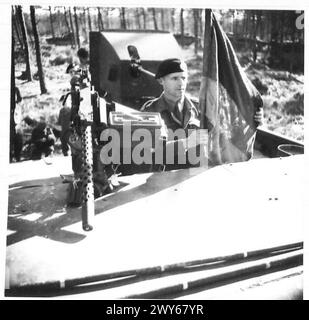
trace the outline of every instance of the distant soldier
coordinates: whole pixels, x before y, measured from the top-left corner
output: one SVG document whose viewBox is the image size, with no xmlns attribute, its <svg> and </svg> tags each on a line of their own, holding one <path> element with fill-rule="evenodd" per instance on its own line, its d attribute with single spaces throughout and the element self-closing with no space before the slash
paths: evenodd
<svg viewBox="0 0 309 320">
<path fill-rule="evenodd" d="M 84 48 L 80 48 L 77 52 L 77 56 L 78 56 L 80 62 L 81 74 L 82 81 L 90 82 L 89 63 L 89 54 L 88 50 Z"/>
<path fill-rule="evenodd" d="M 23 119 L 29 126 L 34 127 L 32 131 L 31 139 L 26 143 L 31 145 L 31 160 L 37 160 L 42 158 L 42 156 L 45 157 L 51 156 L 54 150 L 55 137 L 51 129 L 46 125 L 45 119 L 41 118 L 39 122 L 30 118 L 31 117 L 27 117 Z"/>
</svg>

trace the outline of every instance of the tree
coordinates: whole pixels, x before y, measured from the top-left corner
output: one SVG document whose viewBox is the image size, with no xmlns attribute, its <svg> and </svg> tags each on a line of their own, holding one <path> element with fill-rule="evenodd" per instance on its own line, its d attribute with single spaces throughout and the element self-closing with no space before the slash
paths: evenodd
<svg viewBox="0 0 309 320">
<path fill-rule="evenodd" d="M 184 46 L 184 20 L 183 13 L 184 15 L 184 10 L 185 9 L 181 8 L 180 15 L 180 24 L 181 40 L 181 46 Z"/>
<path fill-rule="evenodd" d="M 174 8 L 170 10 L 172 11 L 170 12 L 171 16 L 172 28 L 172 32 L 174 33 L 176 32 L 175 27 L 176 27 L 175 16 L 175 10 Z"/>
<path fill-rule="evenodd" d="M 85 35 L 86 41 L 88 41 L 88 35 L 87 28 L 86 13 L 86 8 L 83 8 L 83 16 L 82 14 L 83 18 L 83 22 Z"/>
<path fill-rule="evenodd" d="M 161 14 L 161 29 L 164 30 L 165 30 L 165 19 L 164 10 L 166 9 L 161 8 L 160 12 Z"/>
<path fill-rule="evenodd" d="M 90 13 L 89 6 L 87 9 L 88 22 L 88 26 L 90 33 L 92 30 L 92 25 Z"/>
<path fill-rule="evenodd" d="M 98 15 L 98 27 L 99 31 L 104 30 L 104 26 L 102 18 L 102 16 L 101 12 L 100 7 L 97 7 Z"/>
<path fill-rule="evenodd" d="M 37 64 L 39 79 L 40 84 L 41 94 L 43 94 L 47 93 L 47 90 L 45 84 L 44 72 L 43 71 L 41 59 L 40 42 L 36 24 L 35 10 L 34 6 L 30 6 L 30 12 L 32 28 L 34 37 L 35 45 L 36 56 Z"/>
<path fill-rule="evenodd" d="M 49 6 L 49 14 L 50 22 L 52 37 L 54 40 L 55 36 L 53 25 L 53 18 L 52 13 L 51 6 Z"/>
<path fill-rule="evenodd" d="M 153 19 L 154 29 L 157 30 L 158 30 L 158 28 L 156 16 L 156 12 L 155 8 L 151 8 L 152 15 Z"/>
<path fill-rule="evenodd" d="M 15 126 L 16 126 L 14 117 L 16 105 L 15 94 L 15 68 L 14 49 L 14 45 L 15 45 L 13 33 L 12 32 L 11 42 L 11 80 L 10 105 L 10 161 L 14 160 L 13 159 L 14 151 L 14 138 L 16 134 L 16 130 Z M 12 21 L 12 30 L 13 32 L 13 19 Z M 12 19 L 13 17 L 13 11 L 12 9 Z"/>
<path fill-rule="evenodd" d="M 76 9 L 76 7 L 73 7 L 74 15 L 75 24 L 76 34 L 76 39 L 78 48 L 80 48 L 80 43 L 79 32 L 78 19 Z"/>
<path fill-rule="evenodd" d="M 126 22 L 125 9 L 126 8 L 122 7 L 120 9 L 120 15 L 121 29 L 122 29 L 126 30 L 127 26 L 126 28 Z"/>
<path fill-rule="evenodd" d="M 194 51 L 196 55 L 198 53 L 199 41 L 199 13 L 198 9 L 193 9 L 194 23 Z"/>
<path fill-rule="evenodd" d="M 143 27 L 144 31 L 146 28 L 146 16 L 145 9 L 143 8 L 141 8 L 143 19 Z"/>
<path fill-rule="evenodd" d="M 109 17 L 109 8 L 105 8 L 104 10 L 103 8 L 104 16 L 104 20 L 106 24 L 106 29 L 109 29 L 110 28 Z"/>
<path fill-rule="evenodd" d="M 69 7 L 69 16 L 70 22 L 72 33 L 72 37 L 74 41 L 74 48 L 76 45 L 76 38 L 75 36 L 73 23 L 71 11 L 71 7 Z"/>
<path fill-rule="evenodd" d="M 21 32 L 18 24 L 16 18 L 16 13 L 14 11 L 14 7 L 12 7 L 12 36 L 15 30 L 15 32 L 16 36 L 20 45 L 21 50 L 24 50 L 24 46 L 22 40 L 20 32 L 21 34 Z"/>
<path fill-rule="evenodd" d="M 141 29 L 140 16 L 139 8 L 136 8 L 135 11 L 135 18 L 137 30 L 138 29 L 140 30 Z"/>
<path fill-rule="evenodd" d="M 67 16 L 66 7 L 64 7 L 64 18 L 67 29 L 69 34 L 70 34 L 71 41 L 71 45 L 73 48 L 75 43 L 74 36 L 74 30 L 71 31 L 71 29 Z"/>
<path fill-rule="evenodd" d="M 30 58 L 28 44 L 27 32 L 26 30 L 24 18 L 22 8 L 20 5 L 16 8 L 19 21 L 21 28 L 24 46 L 25 60 L 26 66 L 26 70 L 25 72 L 26 78 L 28 81 L 32 81 L 32 78 L 30 64 Z"/>
</svg>

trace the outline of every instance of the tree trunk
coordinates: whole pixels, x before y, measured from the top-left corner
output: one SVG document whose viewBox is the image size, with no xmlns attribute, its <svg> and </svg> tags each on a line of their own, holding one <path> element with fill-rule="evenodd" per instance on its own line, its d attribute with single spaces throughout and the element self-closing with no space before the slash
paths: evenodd
<svg viewBox="0 0 309 320">
<path fill-rule="evenodd" d="M 171 16 L 172 28 L 172 32 L 175 33 L 176 33 L 176 29 L 175 14 L 175 9 L 171 9 Z"/>
<path fill-rule="evenodd" d="M 69 16 L 70 22 L 72 33 L 72 38 L 74 42 L 74 47 L 76 47 L 76 41 L 73 22 L 71 11 L 71 7 L 69 7 Z"/>
<path fill-rule="evenodd" d="M 33 33 L 34 37 L 35 45 L 36 56 L 37 64 L 39 79 L 40 84 L 41 94 L 43 94 L 47 93 L 47 90 L 45 84 L 44 72 L 43 71 L 41 59 L 40 45 L 39 36 L 37 30 L 35 14 L 35 10 L 34 6 L 30 6 L 31 23 L 32 25 Z"/>
<path fill-rule="evenodd" d="M 140 16 L 139 8 L 136 8 L 135 11 L 135 15 L 136 27 L 139 31 L 141 29 Z"/>
<path fill-rule="evenodd" d="M 26 78 L 28 81 L 32 81 L 32 78 L 30 64 L 30 57 L 29 52 L 27 34 L 24 19 L 22 8 L 21 6 L 17 6 L 17 12 L 21 28 L 24 46 L 25 59 L 26 67 Z"/>
<path fill-rule="evenodd" d="M 102 16 L 101 12 L 100 7 L 97 7 L 98 13 L 98 27 L 99 31 L 100 31 L 104 30 L 104 26 L 102 18 Z"/>
<path fill-rule="evenodd" d="M 76 9 L 76 7 L 73 7 L 74 13 L 75 26 L 76 32 L 76 39 L 78 48 L 80 48 L 79 30 L 78 21 Z"/>
<path fill-rule="evenodd" d="M 86 13 L 86 8 L 83 8 L 82 17 L 83 24 L 83 28 L 85 35 L 85 39 L 87 43 L 88 41 L 88 33 L 87 28 Z"/>
<path fill-rule="evenodd" d="M 10 163 L 13 159 L 14 153 L 14 143 L 16 132 L 16 125 L 14 117 L 16 105 L 15 94 L 15 66 L 14 51 L 14 47 L 15 43 L 13 33 L 12 33 L 11 42 L 11 78 L 10 103 L 10 147 Z M 13 32 L 13 19 L 12 21 L 12 32 Z M 12 19 L 14 14 L 12 9 Z"/>
<path fill-rule="evenodd" d="M 73 48 L 74 44 L 74 39 L 73 32 L 71 30 L 69 22 L 67 16 L 66 7 L 64 7 L 64 18 L 67 29 L 69 34 L 70 34 L 71 41 L 71 45 Z"/>
<path fill-rule="evenodd" d="M 180 24 L 181 40 L 181 46 L 184 46 L 184 20 L 183 16 L 184 10 L 185 9 L 181 8 L 180 15 Z"/>
<path fill-rule="evenodd" d="M 127 30 L 126 29 L 126 20 L 125 13 L 125 9 L 126 8 L 122 7 L 120 9 L 120 15 L 121 29 Z"/>
<path fill-rule="evenodd" d="M 165 17 L 164 10 L 166 9 L 162 8 L 161 8 L 160 12 L 161 10 L 161 29 L 164 30 L 165 30 Z"/>
<path fill-rule="evenodd" d="M 12 34 L 13 36 L 13 32 L 15 29 L 15 33 L 21 48 L 21 50 L 24 50 L 24 45 L 22 41 L 22 37 L 21 36 L 20 31 L 16 18 L 16 12 L 15 14 L 14 9 L 12 6 Z"/>
<path fill-rule="evenodd" d="M 142 9 L 143 23 L 143 28 L 145 31 L 147 26 L 146 23 L 146 16 L 145 9 L 144 8 L 140 8 Z"/>
<path fill-rule="evenodd" d="M 51 6 L 49 6 L 49 14 L 50 22 L 52 37 L 54 40 L 55 36 L 53 25 L 53 18 L 51 8 Z"/>
<path fill-rule="evenodd" d="M 109 17 L 109 10 L 107 7 L 104 11 L 105 15 L 104 16 L 105 19 L 104 20 L 106 25 L 106 29 L 109 29 L 110 28 Z"/>
<path fill-rule="evenodd" d="M 87 9 L 88 22 L 88 26 L 90 33 L 92 30 L 92 25 L 90 13 L 89 6 Z"/>
<path fill-rule="evenodd" d="M 204 36 L 204 34 L 203 22 L 203 9 L 198 9 L 199 13 L 199 33 L 202 40 Z"/>
<path fill-rule="evenodd" d="M 194 23 L 194 51 L 196 55 L 198 53 L 199 41 L 199 14 L 198 9 L 193 9 Z"/>
<path fill-rule="evenodd" d="M 60 33 L 61 36 L 63 33 L 63 22 L 59 8 L 60 7 L 57 7 L 56 20 L 56 25 L 58 26 L 58 30 Z M 56 33 L 57 35 L 57 32 Z"/>
<path fill-rule="evenodd" d="M 155 8 L 151 8 L 153 19 L 154 29 L 157 30 L 158 30 L 157 22 L 156 17 L 156 12 Z"/>
</svg>

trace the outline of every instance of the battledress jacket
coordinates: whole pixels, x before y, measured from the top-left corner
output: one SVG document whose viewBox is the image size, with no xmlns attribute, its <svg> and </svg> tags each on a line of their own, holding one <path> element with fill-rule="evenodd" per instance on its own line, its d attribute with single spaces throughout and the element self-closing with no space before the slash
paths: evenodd
<svg viewBox="0 0 309 320">
<path fill-rule="evenodd" d="M 163 121 L 165 125 L 168 130 L 167 140 L 170 141 L 176 140 L 172 132 L 178 129 L 185 129 L 185 131 L 188 129 L 198 129 L 200 126 L 200 122 L 199 118 L 200 114 L 198 108 L 198 103 L 186 96 L 184 98 L 184 103 L 183 107 L 182 114 L 177 116 L 174 112 L 170 111 L 170 107 L 168 102 L 166 100 L 163 93 L 159 97 L 152 100 L 146 102 L 141 109 L 141 111 L 148 112 L 159 112 Z M 175 159 L 174 164 L 170 169 L 187 167 L 188 166 L 187 162 L 186 164 L 177 166 L 177 162 L 176 157 Z M 178 154 L 178 144 L 175 142 L 175 158 L 177 154 Z"/>
<path fill-rule="evenodd" d="M 179 119 L 174 113 L 170 111 L 169 105 L 165 98 L 163 93 L 157 98 L 146 102 L 141 109 L 141 111 L 152 112 L 159 112 L 163 121 L 164 121 L 166 128 L 174 131 L 180 128 L 186 129 L 191 128 L 200 128 L 199 112 L 197 107 L 198 103 L 191 99 L 186 96 L 184 98 L 184 104 L 182 114 L 182 119 Z"/>
</svg>

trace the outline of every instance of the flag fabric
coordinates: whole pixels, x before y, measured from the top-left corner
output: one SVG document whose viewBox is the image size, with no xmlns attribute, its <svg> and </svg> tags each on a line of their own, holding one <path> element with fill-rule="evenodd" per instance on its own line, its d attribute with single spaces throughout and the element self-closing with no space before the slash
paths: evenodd
<svg viewBox="0 0 309 320">
<path fill-rule="evenodd" d="M 236 162 L 249 160 L 252 157 L 257 125 L 254 120 L 254 113 L 263 106 L 263 101 L 259 93 L 248 78 L 242 68 L 230 41 L 225 33 L 217 21 L 213 13 L 209 10 L 207 19 L 207 9 L 206 11 L 204 48 L 203 67 L 203 73 L 200 90 L 199 100 L 201 115 L 201 127 L 208 129 L 209 138 L 208 151 L 209 160 L 214 164 L 218 164 Z"/>
</svg>

